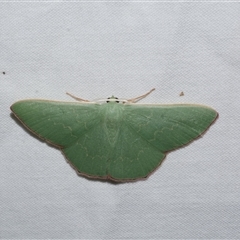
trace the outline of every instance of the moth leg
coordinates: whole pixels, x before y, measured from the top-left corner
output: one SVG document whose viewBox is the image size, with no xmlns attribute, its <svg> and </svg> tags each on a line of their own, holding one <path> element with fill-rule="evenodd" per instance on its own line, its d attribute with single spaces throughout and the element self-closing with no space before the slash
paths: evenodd
<svg viewBox="0 0 240 240">
<path fill-rule="evenodd" d="M 145 94 L 135 98 L 129 99 L 126 101 L 133 103 L 135 103 L 144 98 L 156 89 L 154 88 L 152 89 L 148 92 Z"/>
<path fill-rule="evenodd" d="M 65 93 L 74 99 L 78 101 L 89 102 L 91 101 L 87 100 L 86 100 L 75 96 L 67 92 Z"/>
</svg>

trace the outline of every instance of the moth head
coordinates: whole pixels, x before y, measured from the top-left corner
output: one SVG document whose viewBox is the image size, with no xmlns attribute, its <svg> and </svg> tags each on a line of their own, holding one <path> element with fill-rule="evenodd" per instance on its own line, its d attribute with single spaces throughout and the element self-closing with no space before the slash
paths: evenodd
<svg viewBox="0 0 240 240">
<path fill-rule="evenodd" d="M 117 97 L 115 97 L 112 95 L 113 96 L 106 98 L 109 99 L 105 102 L 110 103 L 119 103 L 119 101 Z"/>
</svg>

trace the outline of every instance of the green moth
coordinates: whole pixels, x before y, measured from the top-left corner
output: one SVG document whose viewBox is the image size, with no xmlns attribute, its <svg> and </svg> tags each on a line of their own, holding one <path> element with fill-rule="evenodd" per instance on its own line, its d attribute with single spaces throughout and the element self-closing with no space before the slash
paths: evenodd
<svg viewBox="0 0 240 240">
<path fill-rule="evenodd" d="M 66 93 L 80 102 L 66 102 L 42 100 L 24 100 L 16 102 L 11 106 L 11 110 L 21 123 L 29 130 L 45 141 L 59 148 L 73 167 L 80 174 L 92 178 L 111 180 L 121 182 L 130 181 L 148 177 L 161 163 L 165 157 L 167 152 L 181 147 L 189 143 L 204 133 L 217 117 L 218 113 L 213 109 L 207 106 L 191 104 L 174 104 L 170 105 L 154 104 L 137 104 L 135 103 L 150 94 L 153 90 L 139 97 L 127 100 L 122 99 L 118 99 L 113 96 L 105 100 L 100 100 L 93 103 Z"/>
</svg>

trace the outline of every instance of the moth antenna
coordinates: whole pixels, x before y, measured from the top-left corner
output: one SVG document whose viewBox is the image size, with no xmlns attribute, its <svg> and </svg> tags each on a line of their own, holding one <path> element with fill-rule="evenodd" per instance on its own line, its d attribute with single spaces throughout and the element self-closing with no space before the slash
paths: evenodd
<svg viewBox="0 0 240 240">
<path fill-rule="evenodd" d="M 148 92 L 145 94 L 135 98 L 129 99 L 126 101 L 133 103 L 135 103 L 149 95 L 149 94 L 155 90 L 155 88 L 152 89 Z"/>
<path fill-rule="evenodd" d="M 78 101 L 80 101 L 83 102 L 81 101 L 86 102 L 91 102 L 88 100 L 86 100 L 75 96 L 67 92 L 65 93 L 74 99 Z"/>
</svg>

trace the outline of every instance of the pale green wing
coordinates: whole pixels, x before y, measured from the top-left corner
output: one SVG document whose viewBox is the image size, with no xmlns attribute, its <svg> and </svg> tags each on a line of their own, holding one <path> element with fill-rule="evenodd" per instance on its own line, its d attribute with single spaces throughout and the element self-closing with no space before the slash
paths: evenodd
<svg viewBox="0 0 240 240">
<path fill-rule="evenodd" d="M 217 112 L 211 108 L 200 105 L 186 104 L 164 105 L 139 105 L 126 105 L 125 112 L 126 123 L 133 131 L 162 152 L 167 152 L 185 145 L 193 140 L 206 131 L 211 124 L 218 116 Z"/>
<path fill-rule="evenodd" d="M 31 131 L 41 138 L 54 145 L 60 147 L 65 156 L 74 167 L 79 172 L 88 176 L 106 178 L 107 158 L 108 160 L 109 145 L 108 141 L 103 140 L 105 135 L 102 126 L 102 119 L 99 110 L 100 105 L 96 104 L 82 103 L 71 103 L 40 100 L 25 100 L 14 103 L 11 108 L 16 117 Z"/>
<path fill-rule="evenodd" d="M 100 120 L 97 116 L 98 114 L 97 105 L 93 104 L 87 104 L 62 102 L 42 100 L 25 100 L 14 103 L 10 108 L 13 112 L 22 123 L 34 133 L 45 140 L 53 144 L 61 147 L 61 148 L 70 146 L 73 143 L 77 141 L 79 137 L 86 132 L 86 129 L 90 129 L 94 127 L 98 124 Z"/>
<path fill-rule="evenodd" d="M 126 104 L 124 112 L 123 123 L 117 144 L 114 152 L 114 156 L 109 168 L 109 173 L 113 178 L 126 179 L 133 179 L 146 177 L 161 163 L 165 156 L 165 153 L 183 146 L 189 143 L 206 131 L 211 124 L 217 117 L 217 112 L 211 108 L 199 105 L 189 105 L 185 104 L 171 105 L 150 105 Z"/>
</svg>

